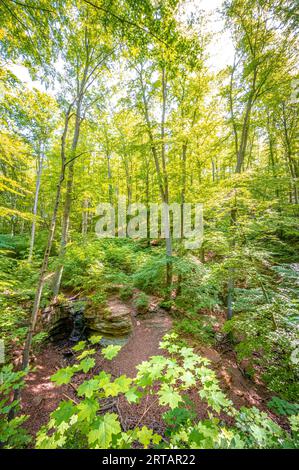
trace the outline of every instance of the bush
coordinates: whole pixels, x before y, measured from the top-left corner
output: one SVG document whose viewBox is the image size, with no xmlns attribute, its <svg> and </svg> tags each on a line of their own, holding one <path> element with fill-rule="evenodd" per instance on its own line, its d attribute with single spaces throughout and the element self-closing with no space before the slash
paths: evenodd
<svg viewBox="0 0 299 470">
<path fill-rule="evenodd" d="M 11 401 L 11 397 L 14 391 L 20 389 L 24 384 L 23 380 L 27 372 L 14 372 L 12 366 L 13 365 L 4 365 L 0 371 L 0 446 L 7 449 L 14 448 L 23 448 L 29 443 L 31 439 L 24 428 L 22 426 L 28 417 L 24 415 L 17 416 L 12 419 L 9 419 L 9 415 L 13 410 L 16 414 L 19 410 L 19 402 Z"/>
<path fill-rule="evenodd" d="M 130 286 L 123 286 L 120 290 L 120 291 L 119 295 L 121 300 L 126 301 L 132 298 L 134 291 L 132 287 Z"/>
<path fill-rule="evenodd" d="M 198 315 L 193 315 L 195 319 L 186 318 L 176 321 L 174 325 L 175 331 L 181 334 L 189 335 L 193 337 L 201 343 L 208 344 L 213 344 L 215 337 L 215 332 L 213 328 L 213 324 L 214 320 L 211 316 L 196 314 Z"/>
<path fill-rule="evenodd" d="M 138 313 L 144 313 L 148 310 L 149 304 L 149 297 L 144 293 L 139 293 L 137 297 L 134 300 L 134 304 L 136 308 Z"/>
<path fill-rule="evenodd" d="M 133 280 L 135 287 L 149 294 L 154 294 L 154 293 L 163 295 L 165 292 L 165 282 L 166 256 L 157 256 L 145 261 L 143 265 L 139 269 L 133 276 Z"/>
</svg>

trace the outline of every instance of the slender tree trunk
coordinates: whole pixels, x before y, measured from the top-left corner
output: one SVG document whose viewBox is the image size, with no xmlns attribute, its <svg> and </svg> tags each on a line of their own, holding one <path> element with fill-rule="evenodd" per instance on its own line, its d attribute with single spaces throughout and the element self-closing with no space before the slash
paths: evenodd
<svg viewBox="0 0 299 470">
<path fill-rule="evenodd" d="M 169 201 L 168 186 L 168 178 L 165 154 L 165 125 L 166 103 L 166 78 L 165 69 L 163 66 L 162 71 L 162 108 L 161 131 L 161 151 L 162 169 L 160 163 L 159 158 L 152 131 L 149 115 L 148 105 L 146 97 L 142 74 L 142 71 L 140 74 L 140 80 L 142 92 L 145 119 L 153 156 L 155 164 L 161 199 L 163 203 L 165 203 L 167 208 Z M 172 244 L 170 226 L 170 222 L 169 209 L 164 212 L 164 222 L 166 245 L 166 256 L 167 260 L 166 265 L 166 275 L 167 299 L 170 298 L 172 281 Z"/>
<path fill-rule="evenodd" d="M 88 211 L 89 203 L 88 198 L 85 197 L 83 201 L 82 220 L 82 235 L 84 238 L 87 234 L 88 224 Z"/>
<path fill-rule="evenodd" d="M 166 163 L 165 148 L 165 122 L 166 110 L 167 88 L 167 81 L 165 67 L 162 67 L 162 108 L 161 131 L 161 138 L 162 142 L 161 147 L 161 155 L 163 175 L 164 189 L 164 197 L 163 201 L 166 205 L 167 209 L 165 212 L 165 225 L 166 247 L 166 254 L 167 258 L 166 269 L 166 283 L 168 291 L 167 297 L 171 298 L 170 297 L 171 293 L 172 279 L 172 242 L 170 224 L 170 217 L 168 205 L 169 203 L 169 193 L 168 176 Z"/>
<path fill-rule="evenodd" d="M 42 170 L 44 155 L 42 151 L 39 157 L 37 172 L 35 194 L 33 210 L 33 220 L 31 230 L 30 246 L 29 251 L 28 261 L 30 262 L 32 261 L 34 246 L 35 236 L 36 224 L 36 220 L 38 205 L 39 194 L 41 181 Z"/>
<path fill-rule="evenodd" d="M 182 170 L 181 193 L 181 231 L 180 235 L 181 239 L 180 247 L 181 255 L 183 252 L 183 248 L 184 226 L 184 208 L 186 189 L 186 173 L 187 151 L 187 141 L 183 143 L 182 150 Z M 182 274 L 180 273 L 179 272 L 178 276 L 176 292 L 176 296 L 179 296 L 181 292 Z"/>
<path fill-rule="evenodd" d="M 245 116 L 242 129 L 241 140 L 240 145 L 237 156 L 236 173 L 240 173 L 242 170 L 245 157 L 248 139 L 249 125 L 252 106 L 252 101 L 251 97 L 248 101 L 246 109 Z"/>
<path fill-rule="evenodd" d="M 228 289 L 227 298 L 227 320 L 231 319 L 233 315 L 233 306 L 234 288 L 234 284 L 235 270 L 233 267 L 229 267 L 228 284 L 227 291 Z M 232 231 L 233 231 L 231 241 L 231 249 L 232 251 L 235 245 L 235 235 L 234 230 L 235 232 L 236 219 L 236 203 L 235 201 L 235 206 L 231 210 L 231 223 L 230 223 Z"/>
<path fill-rule="evenodd" d="M 290 202 L 294 201 L 295 205 L 299 203 L 297 182 L 299 177 L 299 165 L 293 157 L 293 151 L 289 134 L 285 109 L 285 102 L 282 106 L 283 114 L 283 124 L 285 141 L 286 153 L 286 157 L 290 173 L 291 179 L 291 193 Z"/>
<path fill-rule="evenodd" d="M 22 364 L 21 368 L 24 370 L 28 367 L 32 340 L 37 320 L 43 288 L 45 283 L 45 279 L 55 232 L 58 210 L 60 200 L 62 185 L 64 180 L 66 164 L 65 151 L 65 147 L 69 121 L 72 105 L 70 105 L 66 113 L 64 128 L 61 140 L 61 167 L 59 180 L 57 186 L 53 211 L 48 236 L 47 245 L 45 251 L 37 285 L 31 317 L 23 352 Z M 20 395 L 20 390 L 16 390 L 14 394 L 14 400 L 18 400 Z M 13 409 L 9 416 L 11 420 L 14 415 Z"/>
<path fill-rule="evenodd" d="M 145 190 L 146 198 L 147 218 L 147 246 L 150 246 L 150 204 L 149 185 L 149 163 L 147 159 L 146 160 L 146 184 L 146 192 Z"/>
<path fill-rule="evenodd" d="M 70 164 L 69 164 L 67 181 L 66 188 L 66 192 L 63 215 L 62 228 L 59 256 L 61 258 L 64 256 L 68 239 L 69 225 L 70 221 L 70 217 L 72 198 L 73 187 L 74 173 L 74 168 L 75 160 L 72 160 Z M 77 105 L 76 114 L 75 126 L 72 144 L 71 153 L 71 157 L 74 158 L 79 138 L 81 119 L 81 105 L 82 95 L 78 101 Z M 60 288 L 63 271 L 63 264 L 61 263 L 58 267 L 56 271 L 53 286 L 53 291 L 54 299 L 58 295 Z"/>
<path fill-rule="evenodd" d="M 113 204 L 113 192 L 112 179 L 112 175 L 110 162 L 110 158 L 111 158 L 109 154 L 106 155 L 107 163 L 107 167 L 108 185 L 108 191 L 109 203 L 112 204 Z"/>
</svg>

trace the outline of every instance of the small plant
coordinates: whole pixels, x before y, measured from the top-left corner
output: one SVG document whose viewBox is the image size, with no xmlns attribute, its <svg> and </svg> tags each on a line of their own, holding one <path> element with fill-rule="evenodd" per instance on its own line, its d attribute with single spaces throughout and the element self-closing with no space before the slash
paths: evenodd
<svg viewBox="0 0 299 470">
<path fill-rule="evenodd" d="M 188 318 L 176 321 L 174 327 L 176 331 L 182 334 L 189 335 L 193 337 L 201 343 L 208 344 L 212 344 L 215 339 L 215 332 L 213 328 L 213 320 L 211 316 L 201 315 L 195 314 L 194 319 Z"/>
<path fill-rule="evenodd" d="M 270 409 L 276 413 L 283 416 L 290 416 L 299 413 L 299 405 L 291 403 L 278 397 L 273 397 L 268 403 L 267 405 L 269 409 Z"/>
<path fill-rule="evenodd" d="M 121 300 L 126 301 L 132 298 L 134 292 L 132 287 L 130 286 L 124 286 L 122 287 L 121 288 L 119 294 Z"/>
<path fill-rule="evenodd" d="M 166 310 L 170 311 L 173 305 L 174 305 L 174 301 L 172 300 L 164 300 L 159 303 L 159 307 L 160 307 Z"/>
<path fill-rule="evenodd" d="M 149 304 L 149 298 L 145 293 L 141 293 L 135 298 L 134 303 L 134 304 L 138 313 L 142 314 L 146 312 L 148 310 Z"/>
<path fill-rule="evenodd" d="M 28 417 L 24 415 L 16 416 L 15 415 L 19 410 L 19 401 L 12 401 L 11 396 L 14 391 L 20 389 L 24 384 L 23 380 L 27 372 L 28 371 L 22 371 L 14 372 L 12 365 L 4 365 L 0 372 L 0 447 L 9 449 L 12 448 L 23 448 L 30 442 L 31 438 L 22 426 Z M 12 412 L 15 417 L 11 418 Z"/>
<path fill-rule="evenodd" d="M 36 353 L 37 352 L 41 349 L 41 348 L 43 344 L 47 339 L 48 337 L 48 333 L 43 331 L 41 331 L 33 336 L 32 345 Z"/>
</svg>

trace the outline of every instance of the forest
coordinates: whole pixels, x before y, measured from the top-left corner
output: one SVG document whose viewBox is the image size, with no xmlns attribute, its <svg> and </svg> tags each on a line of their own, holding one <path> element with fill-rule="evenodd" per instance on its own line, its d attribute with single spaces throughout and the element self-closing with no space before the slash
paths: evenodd
<svg viewBox="0 0 299 470">
<path fill-rule="evenodd" d="M 299 2 L 295 0 L 0 0 L 0 449 L 120 449 L 299 449 L 299 71 L 298 62 Z"/>
</svg>

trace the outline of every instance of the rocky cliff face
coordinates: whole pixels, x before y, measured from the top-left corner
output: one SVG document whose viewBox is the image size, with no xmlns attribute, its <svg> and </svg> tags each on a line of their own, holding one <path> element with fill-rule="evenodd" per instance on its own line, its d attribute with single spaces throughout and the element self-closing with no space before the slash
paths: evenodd
<svg viewBox="0 0 299 470">
<path fill-rule="evenodd" d="M 69 337 L 74 336 L 72 340 L 75 341 L 82 339 L 84 340 L 86 327 L 83 314 L 85 309 L 86 302 L 79 300 L 77 301 L 67 301 L 61 304 L 52 304 L 45 308 L 41 313 L 41 317 L 39 322 L 39 326 L 46 330 L 49 336 L 52 341 L 57 341 L 65 339 L 69 339 Z M 78 321 L 80 315 L 81 320 L 80 329 L 78 326 Z M 76 331 L 74 331 L 76 326 Z"/>
<path fill-rule="evenodd" d="M 128 336 L 132 331 L 132 322 L 130 309 L 126 304 L 122 303 L 119 299 L 115 298 L 116 299 L 109 299 L 105 307 L 95 307 L 94 305 L 86 308 L 84 314 L 87 327 L 94 332 L 109 338 L 122 338 Z"/>
<path fill-rule="evenodd" d="M 42 327 L 48 332 L 49 336 L 52 341 L 58 341 L 64 339 L 69 339 L 75 342 L 85 338 L 88 333 L 101 335 L 105 339 L 126 339 L 132 331 L 133 326 L 130 307 L 123 303 L 117 298 L 110 298 L 105 306 L 100 306 L 92 304 L 85 300 L 83 301 L 79 300 L 66 302 L 60 305 L 57 304 L 49 306 L 42 311 L 41 319 Z"/>
</svg>

